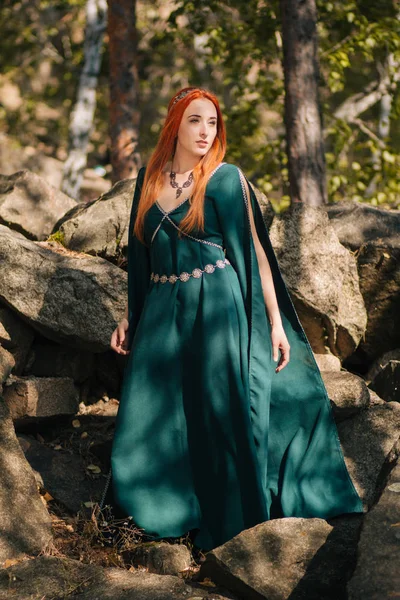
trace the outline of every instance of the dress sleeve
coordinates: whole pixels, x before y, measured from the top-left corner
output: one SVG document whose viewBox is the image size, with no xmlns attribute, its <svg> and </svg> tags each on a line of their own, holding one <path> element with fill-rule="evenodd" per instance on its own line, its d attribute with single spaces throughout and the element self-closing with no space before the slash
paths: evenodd
<svg viewBox="0 0 400 600">
<path fill-rule="evenodd" d="M 136 182 L 135 190 L 132 204 L 129 224 L 128 243 L 128 296 L 129 348 L 130 348 L 139 322 L 150 280 L 150 255 L 149 248 L 137 239 L 133 232 L 145 171 L 145 167 L 142 167 L 139 171 Z"/>
</svg>

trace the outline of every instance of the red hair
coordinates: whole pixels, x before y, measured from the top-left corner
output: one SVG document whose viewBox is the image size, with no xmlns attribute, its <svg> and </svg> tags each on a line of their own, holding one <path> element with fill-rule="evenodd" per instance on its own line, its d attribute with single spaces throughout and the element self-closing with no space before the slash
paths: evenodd
<svg viewBox="0 0 400 600">
<path fill-rule="evenodd" d="M 213 102 L 217 112 L 217 133 L 211 148 L 201 159 L 193 170 L 194 185 L 192 199 L 188 212 L 180 223 L 180 228 L 187 233 L 195 229 L 204 230 L 204 201 L 205 191 L 209 177 L 213 171 L 224 158 L 226 150 L 226 133 L 225 126 L 218 101 L 214 94 L 202 88 L 192 87 L 187 87 L 181 89 L 170 101 L 168 105 L 168 113 L 157 144 L 147 164 L 133 233 L 144 244 L 144 235 L 143 231 L 145 214 L 157 200 L 163 184 L 163 168 L 174 152 L 175 139 L 186 107 L 194 100 L 198 98 L 205 98 Z M 189 92 L 183 97 L 174 102 L 179 95 L 187 91 Z"/>
</svg>

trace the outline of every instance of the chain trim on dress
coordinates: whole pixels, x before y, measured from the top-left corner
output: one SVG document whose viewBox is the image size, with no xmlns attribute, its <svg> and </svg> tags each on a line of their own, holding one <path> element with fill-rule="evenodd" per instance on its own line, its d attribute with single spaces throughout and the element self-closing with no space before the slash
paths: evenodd
<svg viewBox="0 0 400 600">
<path fill-rule="evenodd" d="M 167 282 L 174 283 L 179 280 L 183 282 L 189 281 L 190 277 L 199 278 L 201 277 L 203 273 L 213 273 L 216 267 L 221 269 L 226 267 L 224 266 L 231 264 L 227 258 L 223 259 L 218 259 L 215 265 L 210 263 L 205 265 L 204 269 L 196 268 L 190 273 L 183 271 L 179 276 L 175 274 L 168 276 L 164 274 L 162 275 L 156 274 L 152 272 L 150 276 L 150 280 L 154 281 L 155 283 L 159 282 L 163 284 Z"/>
<path fill-rule="evenodd" d="M 169 217 L 169 213 L 172 213 L 177 208 L 187 200 L 183 200 L 177 207 L 170 211 L 165 211 L 157 202 L 157 206 L 163 214 L 163 216 L 151 239 L 151 244 L 155 236 L 161 226 L 162 223 L 165 218 L 179 231 L 186 236 L 195 241 L 216 247 L 217 247 L 225 251 L 222 245 L 217 244 L 209 241 L 200 239 L 193 236 L 185 232 L 179 228 L 173 220 Z M 209 177 L 209 181 L 219 168 L 226 164 L 225 162 L 221 162 L 212 172 Z"/>
</svg>

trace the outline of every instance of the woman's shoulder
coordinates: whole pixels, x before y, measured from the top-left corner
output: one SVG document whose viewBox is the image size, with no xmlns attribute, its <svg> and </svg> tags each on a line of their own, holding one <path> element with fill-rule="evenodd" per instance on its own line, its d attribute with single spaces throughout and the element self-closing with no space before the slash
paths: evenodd
<svg viewBox="0 0 400 600">
<path fill-rule="evenodd" d="M 223 162 L 220 167 L 219 167 L 217 172 L 220 174 L 227 176 L 235 174 L 238 172 L 239 168 L 236 164 L 233 163 Z"/>
</svg>

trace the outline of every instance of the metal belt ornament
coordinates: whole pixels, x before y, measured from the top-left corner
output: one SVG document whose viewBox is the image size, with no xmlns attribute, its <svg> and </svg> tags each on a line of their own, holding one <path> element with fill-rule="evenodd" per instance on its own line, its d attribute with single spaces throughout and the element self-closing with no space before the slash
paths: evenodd
<svg viewBox="0 0 400 600">
<path fill-rule="evenodd" d="M 200 278 L 203 273 L 213 273 L 216 268 L 225 268 L 225 266 L 231 264 L 227 258 L 217 260 L 215 264 L 210 263 L 205 265 L 204 269 L 197 268 L 193 269 L 191 273 L 183 271 L 180 275 L 172 274 L 168 276 L 166 274 L 160 275 L 152 272 L 150 276 L 150 280 L 154 281 L 155 283 L 159 282 L 163 284 L 167 282 L 174 283 L 179 280 L 179 281 L 186 282 L 191 278 L 189 277 Z"/>
</svg>

